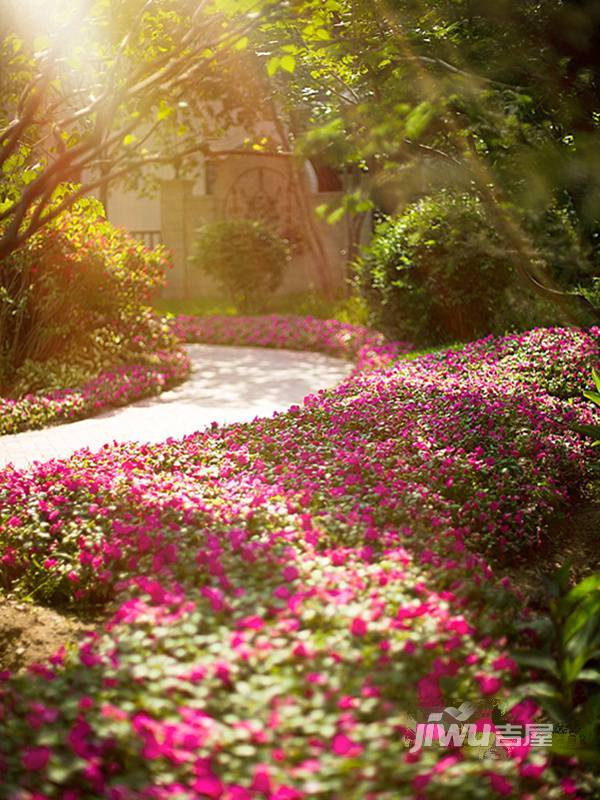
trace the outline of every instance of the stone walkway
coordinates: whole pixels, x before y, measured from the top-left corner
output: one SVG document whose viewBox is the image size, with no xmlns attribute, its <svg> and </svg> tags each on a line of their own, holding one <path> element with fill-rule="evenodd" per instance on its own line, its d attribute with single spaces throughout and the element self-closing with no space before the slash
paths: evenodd
<svg viewBox="0 0 600 800">
<path fill-rule="evenodd" d="M 348 362 L 319 354 L 268 349 L 215 346 L 195 344 L 186 347 L 194 365 L 192 375 L 184 384 L 157 397 L 150 398 L 88 419 L 35 431 L 0 437 L 0 467 L 11 463 L 18 467 L 26 467 L 34 462 L 66 457 L 84 446 L 94 450 L 114 441 L 158 442 L 171 437 L 180 437 L 206 427 L 213 421 L 221 423 L 248 421 L 257 416 L 267 416 L 301 402 L 306 395 L 335 385 L 350 372 L 352 365 Z"/>
</svg>

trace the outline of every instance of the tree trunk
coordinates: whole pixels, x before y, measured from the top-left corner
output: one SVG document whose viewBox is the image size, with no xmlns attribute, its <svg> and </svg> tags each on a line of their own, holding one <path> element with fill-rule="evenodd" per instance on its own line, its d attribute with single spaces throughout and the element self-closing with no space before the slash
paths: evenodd
<svg viewBox="0 0 600 800">
<path fill-rule="evenodd" d="M 321 289 L 326 299 L 331 300 L 334 294 L 332 285 L 327 252 L 315 218 L 314 211 L 309 202 L 305 176 L 298 161 L 292 155 L 290 173 L 292 189 L 301 217 L 301 224 L 304 230 L 305 238 L 313 259 L 321 284 Z M 289 146 L 288 138 L 285 127 L 277 110 L 274 101 L 270 100 L 269 104 L 271 112 L 271 116 L 282 146 L 286 151 Z"/>
</svg>

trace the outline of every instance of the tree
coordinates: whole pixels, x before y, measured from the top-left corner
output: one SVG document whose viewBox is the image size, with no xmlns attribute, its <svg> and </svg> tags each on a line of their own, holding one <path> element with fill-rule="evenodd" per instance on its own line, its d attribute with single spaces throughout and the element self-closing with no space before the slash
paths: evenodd
<svg viewBox="0 0 600 800">
<path fill-rule="evenodd" d="M 276 5 L 272 0 L 216 0 L 198 3 L 191 0 L 126 0 L 117 4 L 107 0 L 93 0 L 82 19 L 74 19 L 43 43 L 16 34 L 17 27 L 8 0 L 4 0 L 4 33 L 0 44 L 4 105 L 0 113 L 0 166 L 4 178 L 0 196 L 0 263 L 42 227 L 68 209 L 79 197 L 153 164 L 176 163 L 196 153 L 208 151 L 208 117 L 218 126 L 219 116 L 228 113 L 222 77 L 241 57 L 250 33 Z M 200 105 L 221 99 L 220 108 L 202 116 Z"/>
<path fill-rule="evenodd" d="M 560 299 L 563 293 L 551 287 L 551 277 L 540 269 L 540 260 L 519 209 L 538 216 L 554 203 L 573 210 L 582 236 L 596 251 L 600 210 L 600 162 L 597 158 L 600 74 L 597 43 L 600 39 L 600 9 L 592 0 L 562 1 L 505 0 L 491 4 L 481 0 L 394 0 L 334 0 L 306 5 L 294 18 L 270 26 L 261 46 L 279 89 L 279 100 L 295 123 L 296 145 L 306 155 L 317 153 L 351 175 L 360 175 L 362 189 L 346 198 L 349 211 L 370 203 L 391 212 L 426 192 L 445 185 L 477 192 L 511 251 L 514 269 L 541 294 Z"/>
</svg>

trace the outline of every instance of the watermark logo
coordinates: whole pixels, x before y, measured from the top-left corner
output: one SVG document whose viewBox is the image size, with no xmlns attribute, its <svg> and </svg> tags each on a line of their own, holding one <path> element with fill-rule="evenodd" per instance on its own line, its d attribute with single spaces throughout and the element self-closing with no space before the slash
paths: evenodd
<svg viewBox="0 0 600 800">
<path fill-rule="evenodd" d="M 525 746 L 548 748 L 552 743 L 553 725 L 549 723 L 528 723 L 524 725 L 509 723 L 493 724 L 491 709 L 483 709 L 473 702 L 464 702 L 458 707 L 429 710 L 425 722 L 415 722 L 414 739 L 410 736 L 410 752 L 413 753 L 425 747 L 468 747 L 478 749 L 482 758 L 509 758 L 513 749 Z"/>
</svg>

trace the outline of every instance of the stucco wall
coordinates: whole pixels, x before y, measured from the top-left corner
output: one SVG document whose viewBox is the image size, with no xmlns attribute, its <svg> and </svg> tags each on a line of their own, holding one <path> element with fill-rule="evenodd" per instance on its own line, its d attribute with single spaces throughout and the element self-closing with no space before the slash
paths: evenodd
<svg viewBox="0 0 600 800">
<path fill-rule="evenodd" d="M 313 213 L 312 220 L 326 254 L 326 275 L 321 274 L 313 250 L 307 243 L 299 201 L 291 175 L 293 164 L 286 157 L 230 153 L 211 162 L 211 180 L 207 180 L 207 169 L 202 170 L 201 178 L 175 179 L 168 177 L 161 181 L 159 195 L 154 198 L 142 198 L 133 193 L 118 189 L 110 193 L 108 214 L 111 221 L 135 232 L 156 231 L 170 252 L 173 266 L 167 277 L 166 297 L 183 298 L 218 295 L 221 291 L 215 282 L 189 262 L 196 230 L 204 224 L 221 219 L 241 217 L 264 219 L 283 235 L 295 244 L 293 257 L 286 267 L 280 292 L 293 293 L 322 288 L 326 284 L 335 290 L 345 287 L 350 237 L 349 219 L 345 218 L 332 226 Z M 315 175 L 308 164 L 301 174 L 305 207 L 313 210 L 322 205 L 335 206 L 342 194 L 338 192 L 319 192 Z M 363 228 L 363 239 L 368 236 L 369 224 Z"/>
<path fill-rule="evenodd" d="M 221 165 L 213 187 L 214 195 L 196 195 L 193 190 L 194 181 L 188 180 L 164 181 L 161 186 L 160 209 L 163 242 L 171 252 L 173 265 L 165 295 L 178 298 L 217 294 L 219 290 L 215 283 L 189 263 L 195 232 L 201 225 L 220 219 L 242 216 L 252 217 L 252 208 L 236 208 L 232 196 L 236 186 L 243 188 L 242 197 L 252 194 L 252 182 L 257 176 L 247 159 L 233 156 Z M 323 280 L 316 267 L 316 261 L 311 250 L 302 239 L 302 226 L 300 222 L 300 212 L 294 199 L 284 195 L 289 189 L 285 181 L 285 172 L 281 166 L 281 159 L 265 159 L 260 162 L 262 171 L 275 170 L 279 176 L 269 173 L 270 181 L 269 192 L 278 198 L 282 211 L 278 226 L 283 234 L 297 239 L 293 257 L 286 267 L 281 292 L 288 293 L 304 291 L 322 286 Z M 348 248 L 348 226 L 345 219 L 331 226 L 314 215 L 314 224 L 321 237 L 327 257 L 327 280 L 330 286 L 340 289 L 345 285 Z M 323 203 L 334 204 L 340 197 L 340 193 L 310 193 L 306 195 L 309 208 L 314 209 Z"/>
</svg>

